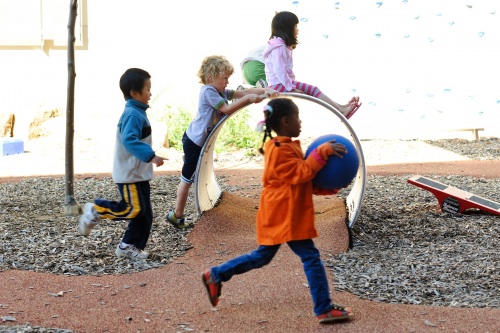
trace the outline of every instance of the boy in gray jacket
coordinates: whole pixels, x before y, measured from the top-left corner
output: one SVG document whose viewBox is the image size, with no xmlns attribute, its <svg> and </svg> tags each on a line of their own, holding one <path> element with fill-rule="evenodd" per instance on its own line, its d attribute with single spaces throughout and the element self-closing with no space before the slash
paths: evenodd
<svg viewBox="0 0 500 333">
<path fill-rule="evenodd" d="M 86 203 L 83 210 L 83 214 L 80 218 L 78 230 L 81 235 L 87 236 L 102 218 L 107 218 L 113 220 L 130 220 L 121 242 L 117 247 L 115 253 L 119 257 L 127 257 L 133 259 L 146 259 L 149 254 L 144 249 L 149 237 L 152 224 L 153 216 L 150 198 L 150 182 L 153 172 L 152 163 L 158 167 L 163 165 L 165 158 L 156 156 L 152 148 L 151 127 L 146 112 L 151 95 L 151 77 L 148 72 L 137 68 L 130 68 L 120 78 L 120 87 L 126 101 L 124 110 L 118 123 L 116 135 L 114 158 L 112 177 L 117 186 L 121 196 L 121 201 L 111 201 L 103 199 L 97 199 L 92 203 Z"/>
</svg>

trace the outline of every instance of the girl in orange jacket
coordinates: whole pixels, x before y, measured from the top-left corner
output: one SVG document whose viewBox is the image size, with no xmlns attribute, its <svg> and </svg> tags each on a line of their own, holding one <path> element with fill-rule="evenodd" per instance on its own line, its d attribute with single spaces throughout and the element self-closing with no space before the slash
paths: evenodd
<svg viewBox="0 0 500 333">
<path fill-rule="evenodd" d="M 257 217 L 257 242 L 259 246 L 256 250 L 230 260 L 218 266 L 212 267 L 202 274 L 202 280 L 207 290 L 210 301 L 213 306 L 217 305 L 223 282 L 230 280 L 233 275 L 241 274 L 253 269 L 260 268 L 270 263 L 282 243 L 287 243 L 294 253 L 300 257 L 305 271 L 314 305 L 314 312 L 321 324 L 349 318 L 353 315 L 350 308 L 333 304 L 330 298 L 327 276 L 319 252 L 311 238 L 319 236 L 314 223 L 313 190 L 312 180 L 318 171 L 325 165 L 330 154 L 340 159 L 347 151 L 344 145 L 333 142 L 322 143 L 305 159 L 299 141 L 291 138 L 298 137 L 301 131 L 301 122 L 297 105 L 291 99 L 283 98 L 271 99 L 264 109 L 265 119 L 265 131 L 261 153 L 265 154 L 265 164 L 263 176 L 263 187 Z M 276 137 L 272 137 L 272 131 L 276 133 Z"/>
</svg>

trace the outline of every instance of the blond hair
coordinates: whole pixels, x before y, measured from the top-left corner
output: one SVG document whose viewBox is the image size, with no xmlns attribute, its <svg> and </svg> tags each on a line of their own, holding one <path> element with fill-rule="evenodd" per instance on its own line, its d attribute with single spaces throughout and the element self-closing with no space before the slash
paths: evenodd
<svg viewBox="0 0 500 333">
<path fill-rule="evenodd" d="M 228 60 L 223 56 L 213 55 L 215 56 L 209 56 L 204 59 L 200 68 L 198 72 L 198 76 L 203 84 L 207 84 L 207 80 L 209 77 L 214 78 L 226 74 L 232 75 L 234 71 L 234 68 Z"/>
</svg>

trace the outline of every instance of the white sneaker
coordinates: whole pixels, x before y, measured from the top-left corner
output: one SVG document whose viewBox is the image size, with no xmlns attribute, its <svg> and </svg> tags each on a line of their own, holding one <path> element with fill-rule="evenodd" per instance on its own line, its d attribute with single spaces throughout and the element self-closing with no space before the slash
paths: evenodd
<svg viewBox="0 0 500 333">
<path fill-rule="evenodd" d="M 267 81 L 263 80 L 264 79 L 259 79 L 256 83 L 256 85 L 255 83 L 256 88 L 267 88 L 268 86 L 268 85 Z"/>
<path fill-rule="evenodd" d="M 125 248 L 121 248 L 119 243 L 116 249 L 115 253 L 117 257 L 125 257 L 131 259 L 147 259 L 149 255 L 149 253 L 145 251 L 139 249 L 133 245 L 129 245 Z"/>
<path fill-rule="evenodd" d="M 84 206 L 83 210 L 83 214 L 80 218 L 78 229 L 79 234 L 85 236 L 89 235 L 91 231 L 95 226 L 101 219 L 97 212 L 95 211 L 93 203 L 86 203 Z"/>
</svg>

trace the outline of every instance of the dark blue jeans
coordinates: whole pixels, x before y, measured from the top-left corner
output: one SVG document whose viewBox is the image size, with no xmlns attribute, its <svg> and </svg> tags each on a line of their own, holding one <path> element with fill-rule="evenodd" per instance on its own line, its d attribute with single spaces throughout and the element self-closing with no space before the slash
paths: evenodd
<svg viewBox="0 0 500 333">
<path fill-rule="evenodd" d="M 314 305 L 314 314 L 319 315 L 324 314 L 330 310 L 332 306 L 327 278 L 324 266 L 320 257 L 319 250 L 316 248 L 311 238 L 306 240 L 291 241 L 287 243 L 294 253 L 299 256 L 303 264 L 304 271 L 309 285 L 312 298 Z M 253 269 L 260 268 L 270 263 L 280 247 L 280 245 L 266 246 L 262 245 L 253 251 L 230 260 L 218 266 L 212 267 L 210 271 L 213 278 L 216 282 L 225 282 L 231 279 L 233 275 L 242 274 Z"/>
</svg>

